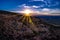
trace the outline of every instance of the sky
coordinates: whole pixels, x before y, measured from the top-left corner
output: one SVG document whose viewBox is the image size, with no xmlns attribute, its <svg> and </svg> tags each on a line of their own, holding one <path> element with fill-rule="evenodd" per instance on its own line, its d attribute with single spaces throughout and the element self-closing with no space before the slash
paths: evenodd
<svg viewBox="0 0 60 40">
<path fill-rule="evenodd" d="M 51 14 L 52 13 L 59 14 L 60 12 L 60 0 L 0 0 L 0 10 L 6 10 L 15 12 L 19 12 L 25 9 L 30 9 L 38 13 L 47 13 Z"/>
</svg>

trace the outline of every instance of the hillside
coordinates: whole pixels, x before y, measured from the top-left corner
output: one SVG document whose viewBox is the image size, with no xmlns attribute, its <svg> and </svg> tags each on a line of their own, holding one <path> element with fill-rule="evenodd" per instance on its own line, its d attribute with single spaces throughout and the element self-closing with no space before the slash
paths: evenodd
<svg viewBox="0 0 60 40">
<path fill-rule="evenodd" d="M 33 24 L 28 22 L 27 20 L 26 22 L 26 18 L 23 23 L 22 21 L 23 18 L 20 18 L 23 16 L 21 14 L 15 13 L 4 11 L 0 11 L 0 40 L 60 40 L 60 26 L 51 24 L 46 22 L 46 21 L 40 18 L 36 18 L 35 16 L 31 16 L 31 17 Z"/>
</svg>

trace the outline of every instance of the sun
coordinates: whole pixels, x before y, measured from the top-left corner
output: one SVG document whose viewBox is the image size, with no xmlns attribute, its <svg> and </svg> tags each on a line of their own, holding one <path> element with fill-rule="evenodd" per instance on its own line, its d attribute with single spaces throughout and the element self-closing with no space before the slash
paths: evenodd
<svg viewBox="0 0 60 40">
<path fill-rule="evenodd" d="M 32 16 L 33 12 L 34 14 L 33 10 L 28 9 L 24 9 L 21 13 L 23 14 L 20 18 L 22 23 L 26 23 L 27 26 L 29 24 L 28 28 L 29 26 L 32 30 L 36 30 L 35 23 L 34 23 L 32 18 L 33 14 Z"/>
<path fill-rule="evenodd" d="M 31 10 L 27 9 L 23 11 L 24 15 L 26 16 L 30 16 L 32 12 Z"/>
</svg>

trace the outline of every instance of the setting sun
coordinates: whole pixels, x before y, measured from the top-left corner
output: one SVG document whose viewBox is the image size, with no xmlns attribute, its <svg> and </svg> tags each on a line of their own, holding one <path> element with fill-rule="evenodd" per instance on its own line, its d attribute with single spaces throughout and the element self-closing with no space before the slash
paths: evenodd
<svg viewBox="0 0 60 40">
<path fill-rule="evenodd" d="M 28 9 L 24 10 L 23 12 L 25 16 L 30 16 L 30 13 L 32 13 L 32 11 Z"/>
</svg>

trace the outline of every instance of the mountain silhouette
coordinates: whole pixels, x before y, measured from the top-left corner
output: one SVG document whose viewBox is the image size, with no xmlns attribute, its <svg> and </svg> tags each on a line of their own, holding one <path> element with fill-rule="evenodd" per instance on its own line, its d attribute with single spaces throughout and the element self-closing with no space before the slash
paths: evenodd
<svg viewBox="0 0 60 40">
<path fill-rule="evenodd" d="M 21 16 L 24 16 L 19 13 L 16 13 L 5 11 L 0 10 L 0 40 L 60 40 L 60 25 L 51 24 L 40 18 L 38 18 L 35 16 L 30 16 L 31 20 L 30 19 L 29 18 L 27 22 L 27 18 L 26 20 L 27 16 L 23 22 L 23 18 L 25 18 Z M 29 22 L 29 20 L 30 20 L 32 22 Z"/>
</svg>

